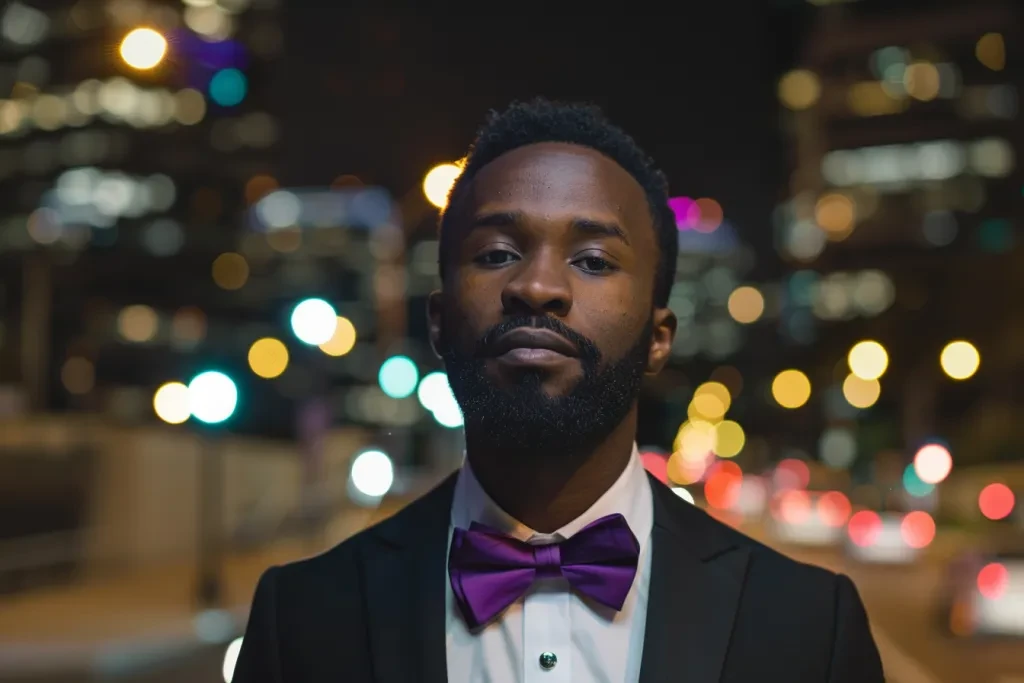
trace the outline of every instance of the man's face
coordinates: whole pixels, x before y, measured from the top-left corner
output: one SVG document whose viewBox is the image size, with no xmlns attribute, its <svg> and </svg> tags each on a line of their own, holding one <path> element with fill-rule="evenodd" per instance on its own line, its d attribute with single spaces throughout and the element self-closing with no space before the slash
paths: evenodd
<svg viewBox="0 0 1024 683">
<path fill-rule="evenodd" d="M 476 429 L 508 447 L 572 452 L 593 447 L 624 419 L 635 404 L 643 374 L 658 372 L 667 360 L 676 322 L 669 310 L 652 307 L 658 247 L 645 194 L 638 182 L 615 162 L 588 148 L 560 143 L 540 143 L 519 148 L 497 158 L 479 171 L 456 217 L 457 233 L 447 244 L 445 290 L 433 294 L 430 301 L 431 335 L 445 362 L 452 389 L 464 413 L 467 431 Z"/>
</svg>

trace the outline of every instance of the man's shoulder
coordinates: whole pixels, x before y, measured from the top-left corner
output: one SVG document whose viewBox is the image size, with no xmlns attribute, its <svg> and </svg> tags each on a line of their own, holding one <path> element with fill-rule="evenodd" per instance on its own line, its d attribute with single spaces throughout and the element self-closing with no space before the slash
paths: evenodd
<svg viewBox="0 0 1024 683">
<path fill-rule="evenodd" d="M 280 580 L 288 582 L 314 580 L 327 578 L 336 583 L 339 576 L 358 571 L 358 559 L 379 548 L 380 544 L 389 545 L 400 544 L 431 525 L 438 526 L 447 524 L 450 507 L 450 489 L 455 476 L 450 476 L 429 492 L 413 501 L 392 515 L 373 524 L 347 538 L 325 551 L 313 556 L 275 567 Z"/>
</svg>

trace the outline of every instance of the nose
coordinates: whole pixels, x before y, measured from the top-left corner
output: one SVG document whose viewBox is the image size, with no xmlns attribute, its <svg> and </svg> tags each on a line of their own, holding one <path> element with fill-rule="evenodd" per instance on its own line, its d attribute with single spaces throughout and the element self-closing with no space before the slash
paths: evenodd
<svg viewBox="0 0 1024 683">
<path fill-rule="evenodd" d="M 556 254 L 547 254 L 539 253 L 524 261 L 515 272 L 502 291 L 502 303 L 506 314 L 542 314 L 565 315 L 572 306 L 572 293 L 566 270 L 566 266 Z"/>
</svg>

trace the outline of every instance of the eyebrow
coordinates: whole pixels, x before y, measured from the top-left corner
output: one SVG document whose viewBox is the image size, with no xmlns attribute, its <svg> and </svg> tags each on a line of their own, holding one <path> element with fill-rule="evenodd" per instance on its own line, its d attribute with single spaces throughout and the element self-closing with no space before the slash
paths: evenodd
<svg viewBox="0 0 1024 683">
<path fill-rule="evenodd" d="M 618 239 L 628 246 L 630 241 L 624 230 L 617 223 L 587 218 L 576 217 L 571 220 L 571 227 L 576 232 L 591 236 Z M 513 211 L 493 212 L 474 217 L 470 225 L 470 230 L 486 227 L 504 228 L 522 224 L 526 220 L 522 212 Z"/>
</svg>

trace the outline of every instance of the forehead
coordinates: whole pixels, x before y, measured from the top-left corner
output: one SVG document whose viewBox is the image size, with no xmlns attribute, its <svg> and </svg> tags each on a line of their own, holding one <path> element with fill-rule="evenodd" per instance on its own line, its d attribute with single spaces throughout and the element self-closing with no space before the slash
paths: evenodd
<svg viewBox="0 0 1024 683">
<path fill-rule="evenodd" d="M 503 154 L 482 168 L 473 181 L 470 210 L 474 213 L 515 209 L 528 217 L 557 222 L 581 217 L 615 221 L 630 235 L 642 231 L 651 236 L 652 221 L 644 189 L 628 172 L 611 159 L 590 148 L 564 143 L 545 142 L 524 146 Z"/>
</svg>

